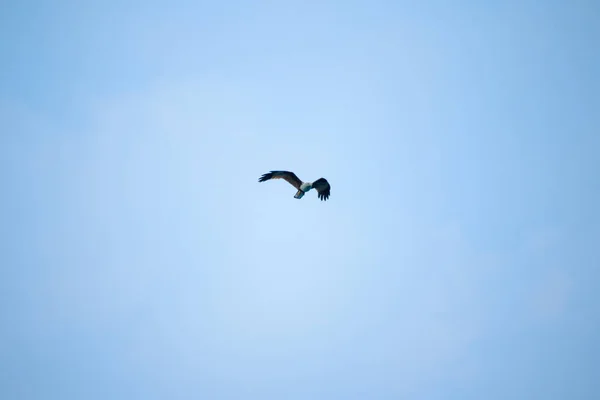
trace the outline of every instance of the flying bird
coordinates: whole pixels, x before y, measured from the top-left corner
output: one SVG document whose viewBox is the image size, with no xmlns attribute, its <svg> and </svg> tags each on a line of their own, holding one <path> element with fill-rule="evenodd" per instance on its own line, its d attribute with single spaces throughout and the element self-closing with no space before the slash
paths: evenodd
<svg viewBox="0 0 600 400">
<path fill-rule="evenodd" d="M 259 182 L 263 182 L 272 179 L 284 179 L 298 190 L 294 197 L 297 199 L 301 199 L 307 191 L 314 189 L 318 191 L 318 196 L 322 201 L 328 199 L 330 195 L 330 185 L 325 178 L 321 178 L 313 182 L 302 182 L 293 172 L 285 171 L 271 171 L 268 173 L 264 174 L 259 178 Z"/>
</svg>

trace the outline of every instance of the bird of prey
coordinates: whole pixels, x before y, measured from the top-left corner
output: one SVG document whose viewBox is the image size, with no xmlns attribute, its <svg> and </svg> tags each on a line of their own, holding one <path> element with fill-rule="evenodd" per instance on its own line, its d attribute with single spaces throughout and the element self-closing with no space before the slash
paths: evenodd
<svg viewBox="0 0 600 400">
<path fill-rule="evenodd" d="M 322 201 L 328 199 L 330 195 L 330 185 L 325 178 L 321 178 L 313 182 L 302 182 L 293 172 L 285 171 L 271 171 L 268 173 L 264 174 L 259 178 L 259 182 L 263 182 L 272 179 L 284 179 L 297 189 L 297 192 L 293 198 L 301 199 L 306 192 L 314 188 L 318 192 L 318 196 Z"/>
</svg>

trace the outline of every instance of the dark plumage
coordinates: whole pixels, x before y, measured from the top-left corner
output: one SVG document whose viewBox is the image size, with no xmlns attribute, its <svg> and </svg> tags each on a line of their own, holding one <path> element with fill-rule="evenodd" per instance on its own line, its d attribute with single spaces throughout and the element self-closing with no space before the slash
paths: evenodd
<svg viewBox="0 0 600 400">
<path fill-rule="evenodd" d="M 331 186 L 325 178 L 321 178 L 316 181 L 312 183 L 312 187 L 317 190 L 318 194 L 318 197 L 322 200 L 326 200 L 329 198 L 330 194 L 330 190 Z"/>
</svg>

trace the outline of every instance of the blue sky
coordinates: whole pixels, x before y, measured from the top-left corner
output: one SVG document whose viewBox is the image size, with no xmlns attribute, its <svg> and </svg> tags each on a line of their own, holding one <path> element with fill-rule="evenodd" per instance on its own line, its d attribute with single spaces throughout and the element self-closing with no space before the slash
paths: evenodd
<svg viewBox="0 0 600 400">
<path fill-rule="evenodd" d="M 4 399 L 567 399 L 597 399 L 600 356 L 599 238 L 600 58 L 598 50 L 600 7 L 595 1 L 421 2 L 383 1 L 123 2 L 5 1 L 0 4 L 0 294 L 0 397 Z M 295 201 L 294 188 L 281 181 L 257 183 L 258 176 L 272 169 L 293 170 L 305 181 L 326 177 L 333 187 L 329 202 L 318 201 L 314 191 Z"/>
</svg>

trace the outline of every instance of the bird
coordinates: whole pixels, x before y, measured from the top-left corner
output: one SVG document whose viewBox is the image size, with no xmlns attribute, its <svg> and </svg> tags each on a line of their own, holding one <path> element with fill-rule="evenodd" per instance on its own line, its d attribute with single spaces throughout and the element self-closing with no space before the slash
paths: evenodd
<svg viewBox="0 0 600 400">
<path fill-rule="evenodd" d="M 297 189 L 297 191 L 293 198 L 301 199 L 305 193 L 314 188 L 318 193 L 318 197 L 321 201 L 329 199 L 330 193 L 330 189 L 331 187 L 329 183 L 325 178 L 321 178 L 313 182 L 304 182 L 297 177 L 293 172 L 285 171 L 270 171 L 270 172 L 262 175 L 258 181 L 263 182 L 272 179 L 284 179 Z"/>
</svg>

